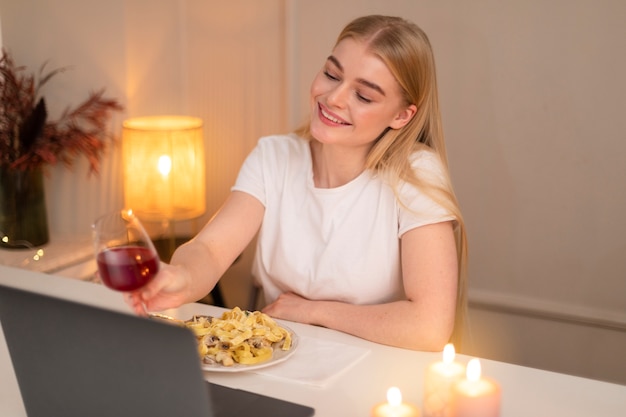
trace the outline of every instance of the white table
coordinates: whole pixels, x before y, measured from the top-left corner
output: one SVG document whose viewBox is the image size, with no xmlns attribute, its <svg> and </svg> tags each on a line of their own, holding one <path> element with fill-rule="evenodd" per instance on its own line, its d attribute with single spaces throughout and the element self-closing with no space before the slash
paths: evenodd
<svg viewBox="0 0 626 417">
<path fill-rule="evenodd" d="M 366 357 L 323 387 L 297 383 L 248 372 L 240 373 L 204 373 L 208 380 L 220 384 L 256 392 L 312 406 L 316 409 L 316 416 L 368 416 L 373 405 L 385 400 L 386 390 L 391 386 L 399 386 L 406 400 L 421 407 L 424 372 L 428 364 L 440 359 L 440 353 L 417 352 L 376 344 L 335 331 L 291 322 L 289 327 L 302 337 L 316 337 L 370 350 Z M 623 417 L 626 413 L 626 386 L 619 385 L 481 359 L 483 373 L 498 381 L 503 389 L 501 417 L 555 417 L 559 416 L 578 417 Z M 0 283 L 72 299 L 116 310 L 130 313 L 120 295 L 100 285 L 66 278 L 0 266 Z M 3 334 L 0 332 L 0 415 L 17 417 L 26 416 Z M 176 312 L 180 317 L 189 317 L 192 313 L 217 314 L 222 310 L 208 305 L 192 304 L 183 307 Z M 460 360 L 466 362 L 470 359 L 461 355 Z"/>
</svg>

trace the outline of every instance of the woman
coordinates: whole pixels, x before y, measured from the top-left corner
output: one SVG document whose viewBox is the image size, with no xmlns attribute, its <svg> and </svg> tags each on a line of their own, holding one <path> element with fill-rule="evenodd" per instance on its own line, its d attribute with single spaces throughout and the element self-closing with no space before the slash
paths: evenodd
<svg viewBox="0 0 626 417">
<path fill-rule="evenodd" d="M 262 285 L 267 306 L 262 310 L 273 317 L 324 326 L 380 343 L 420 350 L 441 350 L 452 334 L 459 337 L 465 306 L 465 269 L 466 246 L 463 222 L 449 177 L 441 124 L 432 51 L 426 35 L 413 24 L 397 17 L 367 16 L 352 21 L 340 34 L 333 50 L 311 85 L 311 114 L 308 124 L 294 134 L 263 137 L 244 163 L 232 191 L 222 207 L 193 240 L 177 249 L 170 262 L 147 287 L 130 295 L 129 302 L 141 314 L 143 302 L 148 310 L 159 310 L 198 300 L 208 293 L 234 260 L 259 232 L 253 268 L 255 279 Z"/>
</svg>

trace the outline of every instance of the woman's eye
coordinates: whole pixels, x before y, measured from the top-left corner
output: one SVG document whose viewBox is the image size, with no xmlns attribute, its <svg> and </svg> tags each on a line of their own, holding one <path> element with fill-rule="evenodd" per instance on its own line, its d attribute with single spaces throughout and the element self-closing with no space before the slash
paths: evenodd
<svg viewBox="0 0 626 417">
<path fill-rule="evenodd" d="M 339 78 L 333 75 L 328 71 L 324 71 L 325 76 L 329 79 L 334 81 L 338 81 L 339 79 Z"/>
<path fill-rule="evenodd" d="M 335 82 L 340 81 L 340 77 L 335 75 L 328 70 L 324 70 L 323 73 L 328 79 Z M 357 99 L 365 103 L 371 103 L 372 101 L 373 100 L 363 95 L 358 92 L 354 93 L 356 94 Z"/>
<path fill-rule="evenodd" d="M 367 103 L 371 103 L 372 101 L 372 100 L 358 93 L 357 94 L 356 93 L 357 97 L 360 101 Z"/>
</svg>

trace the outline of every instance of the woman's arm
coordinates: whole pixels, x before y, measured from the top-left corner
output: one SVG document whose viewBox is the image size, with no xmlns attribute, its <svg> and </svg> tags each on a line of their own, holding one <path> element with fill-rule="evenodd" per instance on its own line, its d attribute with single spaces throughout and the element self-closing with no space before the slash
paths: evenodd
<svg viewBox="0 0 626 417">
<path fill-rule="evenodd" d="M 348 333 L 379 343 L 419 350 L 441 350 L 451 335 L 454 325 L 458 275 L 456 246 L 451 222 L 445 222 L 415 228 L 405 233 L 401 241 L 402 273 L 407 299 L 380 305 L 358 305 L 329 301 L 311 301 L 293 294 L 283 294 L 273 303 L 262 310 L 274 317 L 324 326 Z"/>
<path fill-rule="evenodd" d="M 261 225 L 265 208 L 257 199 L 246 193 L 234 191 L 229 196 L 224 204 L 216 214 L 193 239 L 181 246 L 174 252 L 169 265 L 164 264 L 155 278 L 145 287 L 131 294 L 128 301 L 137 313 L 143 313 L 143 303 L 148 311 L 157 311 L 177 307 L 185 303 L 197 301 L 211 291 L 220 278 L 251 241 Z"/>
</svg>

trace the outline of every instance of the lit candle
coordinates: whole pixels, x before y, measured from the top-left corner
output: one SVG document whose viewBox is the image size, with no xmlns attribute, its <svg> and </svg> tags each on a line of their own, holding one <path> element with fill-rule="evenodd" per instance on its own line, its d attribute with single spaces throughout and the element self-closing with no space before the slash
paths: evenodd
<svg viewBox="0 0 626 417">
<path fill-rule="evenodd" d="M 423 409 L 425 417 L 450 417 L 450 398 L 452 385 L 463 378 L 465 373 L 465 367 L 461 363 L 454 361 L 455 357 L 455 350 L 453 344 L 449 343 L 444 348 L 442 361 L 432 363 L 427 369 L 425 377 L 424 390 Z"/>
<path fill-rule="evenodd" d="M 501 391 L 497 383 L 489 379 L 481 378 L 481 368 L 479 360 L 475 358 L 470 360 L 467 366 L 467 378 L 455 383 L 452 388 L 451 407 L 451 417 L 498 417 L 500 413 Z"/>
<path fill-rule="evenodd" d="M 387 403 L 382 403 L 374 407 L 372 411 L 372 417 L 419 417 L 420 415 L 419 409 L 414 405 L 402 402 L 402 395 L 400 391 L 397 387 L 390 387 L 387 392 Z"/>
</svg>

